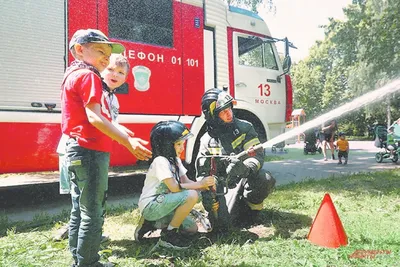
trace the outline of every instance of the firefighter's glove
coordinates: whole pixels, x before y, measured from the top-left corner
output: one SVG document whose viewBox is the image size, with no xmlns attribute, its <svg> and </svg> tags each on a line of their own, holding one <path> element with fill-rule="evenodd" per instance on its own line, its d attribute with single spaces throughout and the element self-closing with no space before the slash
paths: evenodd
<svg viewBox="0 0 400 267">
<path fill-rule="evenodd" d="M 226 172 L 228 176 L 228 188 L 234 188 L 236 185 L 240 180 L 240 179 L 248 176 L 250 170 L 248 168 L 241 160 L 231 157 L 233 158 L 228 158 L 229 163 L 226 169 Z"/>
</svg>

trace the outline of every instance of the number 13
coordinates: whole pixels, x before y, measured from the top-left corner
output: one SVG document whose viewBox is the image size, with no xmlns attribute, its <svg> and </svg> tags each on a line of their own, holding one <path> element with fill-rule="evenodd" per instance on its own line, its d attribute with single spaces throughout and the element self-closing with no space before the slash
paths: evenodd
<svg viewBox="0 0 400 267">
<path fill-rule="evenodd" d="M 261 84 L 257 87 L 260 89 L 260 96 L 270 96 L 271 92 L 270 91 L 270 85 L 268 84 Z"/>
</svg>

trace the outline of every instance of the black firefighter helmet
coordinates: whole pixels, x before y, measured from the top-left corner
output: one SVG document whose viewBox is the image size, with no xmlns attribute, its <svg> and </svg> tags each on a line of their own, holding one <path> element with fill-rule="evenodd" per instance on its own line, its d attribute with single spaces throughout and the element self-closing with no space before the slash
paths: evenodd
<svg viewBox="0 0 400 267">
<path fill-rule="evenodd" d="M 204 94 L 201 101 L 202 109 L 203 112 L 207 121 L 214 120 L 218 120 L 219 118 L 219 113 L 223 110 L 229 107 L 233 109 L 234 99 L 228 93 L 220 89 L 214 88 L 207 90 Z"/>
<path fill-rule="evenodd" d="M 233 106 L 236 102 L 228 93 L 223 90 L 215 88 L 213 88 L 206 91 L 203 96 L 201 104 L 202 106 L 202 111 L 204 115 L 206 120 L 207 130 L 211 137 L 218 138 L 221 133 L 226 132 L 229 128 L 233 127 L 234 122 L 227 123 L 220 119 L 219 114 L 221 111 L 227 108 L 233 108 Z"/>
<path fill-rule="evenodd" d="M 161 121 L 156 124 L 152 129 L 150 135 L 150 141 L 153 155 L 153 159 L 158 156 L 163 156 L 171 160 L 175 160 L 176 154 L 174 147 L 174 143 L 178 141 L 186 140 L 193 136 L 193 135 L 186 126 L 182 123 L 178 121 Z"/>
</svg>

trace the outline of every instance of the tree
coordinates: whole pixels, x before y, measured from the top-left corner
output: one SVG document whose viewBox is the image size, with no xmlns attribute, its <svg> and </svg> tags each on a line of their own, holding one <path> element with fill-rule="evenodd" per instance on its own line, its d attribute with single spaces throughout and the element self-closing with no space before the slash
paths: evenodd
<svg viewBox="0 0 400 267">
<path fill-rule="evenodd" d="M 250 9 L 252 11 L 257 13 L 257 8 L 262 4 L 265 6 L 267 11 L 272 12 L 276 12 L 276 8 L 274 4 L 273 0 L 223 0 L 229 5 L 246 8 Z"/>
<path fill-rule="evenodd" d="M 352 100 L 362 94 L 381 86 L 390 80 L 399 76 L 400 68 L 400 43 L 397 38 L 400 34 L 400 2 L 393 0 L 354 0 L 353 4 L 344 9 L 346 20 L 342 21 L 330 19 L 328 24 L 323 27 L 325 31 L 325 40 L 316 42 L 310 51 L 310 56 L 297 64 L 292 70 L 295 92 L 295 106 L 305 108 L 308 115 L 312 118 Z M 384 122 L 386 118 L 386 108 L 388 104 L 392 114 L 396 119 L 400 114 L 398 108 L 400 100 L 397 94 L 389 97 L 387 101 L 372 104 L 341 119 L 341 125 L 348 130 L 358 134 L 363 133 L 367 124 L 375 122 Z"/>
</svg>

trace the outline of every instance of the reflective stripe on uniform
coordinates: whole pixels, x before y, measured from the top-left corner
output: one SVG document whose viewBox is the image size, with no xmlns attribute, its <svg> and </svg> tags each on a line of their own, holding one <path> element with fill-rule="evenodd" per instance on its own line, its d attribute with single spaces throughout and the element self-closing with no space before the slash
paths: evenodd
<svg viewBox="0 0 400 267">
<path fill-rule="evenodd" d="M 240 136 L 231 143 L 232 144 L 232 148 L 234 149 L 241 144 L 244 140 L 246 136 L 246 134 L 243 134 Z"/>
<path fill-rule="evenodd" d="M 245 151 L 246 150 L 249 149 L 251 147 L 256 145 L 260 143 L 259 139 L 256 137 L 252 139 L 245 143 L 243 147 Z"/>
<path fill-rule="evenodd" d="M 258 171 L 261 167 L 261 165 L 259 161 L 255 158 L 249 157 L 251 158 L 246 159 L 244 162 L 245 165 L 249 165 L 246 163 L 250 162 L 254 163 L 257 167 L 257 169 Z"/>
</svg>

